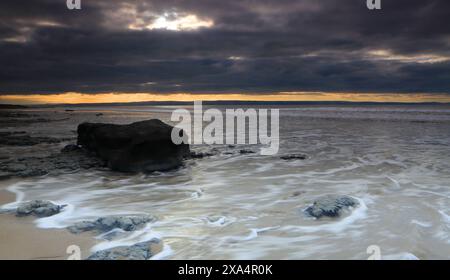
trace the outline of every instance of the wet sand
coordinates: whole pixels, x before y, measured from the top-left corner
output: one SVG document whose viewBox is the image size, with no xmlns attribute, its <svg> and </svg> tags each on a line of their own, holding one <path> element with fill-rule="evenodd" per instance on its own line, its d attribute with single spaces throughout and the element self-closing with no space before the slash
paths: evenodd
<svg viewBox="0 0 450 280">
<path fill-rule="evenodd" d="M 0 187 L 0 205 L 2 205 L 12 202 L 16 201 L 15 200 L 15 196 L 14 194 L 10 192 L 5 190 L 4 188 Z"/>
<path fill-rule="evenodd" d="M 81 250 L 81 259 L 88 257 L 90 248 L 97 243 L 93 235 L 85 234 L 74 235 L 64 229 L 40 229 L 35 226 L 33 222 L 35 218 L 31 217 L 17 217 L 11 214 L 0 214 L 0 260 L 43 260 L 50 259 L 61 260 L 68 259 L 69 255 L 66 251 L 68 246 L 73 245 L 79 246 Z M 0 189 L 0 205 L 15 201 L 15 195 L 5 190 L 3 186 Z"/>
</svg>

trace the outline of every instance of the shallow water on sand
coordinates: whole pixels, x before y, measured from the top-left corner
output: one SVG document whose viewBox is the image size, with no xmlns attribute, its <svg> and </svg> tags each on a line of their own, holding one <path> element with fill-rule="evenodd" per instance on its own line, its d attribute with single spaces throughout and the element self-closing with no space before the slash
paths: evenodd
<svg viewBox="0 0 450 280">
<path fill-rule="evenodd" d="M 156 216 L 158 220 L 143 229 L 97 245 L 92 250 L 131 244 L 157 237 L 163 240 L 165 250 L 154 258 L 180 259 L 368 259 L 367 247 L 371 245 L 380 246 L 382 258 L 390 259 L 413 258 L 425 259 L 450 258 L 450 110 L 449 106 L 429 107 L 418 106 L 320 107 L 301 108 L 282 107 L 280 113 L 280 150 L 278 155 L 238 154 L 241 148 L 259 150 L 254 146 L 199 146 L 192 149 L 205 152 L 215 148 L 220 152 L 212 157 L 187 161 L 185 167 L 171 172 L 146 175 L 132 175 L 116 174 L 106 171 L 93 171 L 26 179 L 9 185 L 8 189 L 17 194 L 17 200 L 46 199 L 69 205 L 64 212 L 52 217 L 37 220 L 38 227 L 57 228 L 65 227 L 79 221 L 107 215 L 148 214 Z M 31 131 L 36 135 L 74 136 L 73 131 L 81 121 L 125 123 L 152 118 L 159 118 L 169 122 L 173 107 L 118 107 L 113 109 L 91 108 L 69 113 L 55 109 L 43 109 L 38 113 L 45 116 L 70 115 L 70 119 L 37 127 L 27 127 L 19 130 Z M 307 217 L 301 212 L 316 198 L 325 194 L 343 194 L 357 198 L 362 204 L 349 215 L 337 220 L 325 219 L 315 220 Z M 60 149 L 62 145 L 44 145 L 23 151 L 30 153 L 47 153 Z M 308 155 L 307 160 L 283 161 L 279 156 L 292 153 Z M 0 153 L 15 154 L 18 150 L 1 148 Z M 100 117 L 94 117 L 99 110 L 105 114 Z"/>
</svg>

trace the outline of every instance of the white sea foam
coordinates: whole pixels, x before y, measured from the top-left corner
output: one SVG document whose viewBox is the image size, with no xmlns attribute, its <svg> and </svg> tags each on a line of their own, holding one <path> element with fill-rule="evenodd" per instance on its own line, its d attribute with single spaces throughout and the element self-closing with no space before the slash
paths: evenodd
<svg viewBox="0 0 450 280">
<path fill-rule="evenodd" d="M 420 260 L 418 257 L 413 254 L 409 252 L 404 252 L 402 253 L 394 254 L 383 256 L 382 259 L 387 260 Z"/>
<path fill-rule="evenodd" d="M 142 229 L 131 232 L 126 236 L 119 239 L 109 240 L 104 241 L 95 245 L 91 250 L 92 252 L 109 249 L 117 247 L 127 246 L 131 246 L 137 243 L 143 242 L 150 241 L 154 239 L 161 239 L 160 235 L 152 230 L 152 225 L 147 225 Z"/>
<path fill-rule="evenodd" d="M 426 228 L 432 227 L 432 224 L 430 223 L 419 221 L 414 219 L 410 221 L 412 222 L 410 223 Z"/>
<path fill-rule="evenodd" d="M 278 227 L 268 227 L 264 228 L 256 228 L 250 229 L 250 233 L 248 235 L 242 236 L 233 236 L 229 237 L 227 241 L 233 243 L 243 241 L 248 241 L 257 238 L 259 234 L 260 233 L 275 229 L 280 228 Z"/>
</svg>

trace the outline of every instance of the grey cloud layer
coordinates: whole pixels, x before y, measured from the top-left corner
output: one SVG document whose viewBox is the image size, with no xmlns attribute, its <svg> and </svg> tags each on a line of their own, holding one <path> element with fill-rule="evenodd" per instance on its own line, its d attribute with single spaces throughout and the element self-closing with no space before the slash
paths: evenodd
<svg viewBox="0 0 450 280">
<path fill-rule="evenodd" d="M 2 0 L 0 6 L 0 93 L 43 93 L 73 91 L 88 92 L 122 91 L 127 92 L 171 92 L 175 91 L 210 92 L 248 91 L 253 92 L 301 90 L 330 91 L 396 92 L 450 92 L 450 0 L 384 0 L 382 12 L 368 11 L 363 0 L 228 0 L 100 1 L 82 0 L 82 11 L 68 11 L 63 0 Z M 140 20 L 143 25 L 149 24 L 162 14 L 176 12 L 214 21 L 213 27 L 182 31 L 155 29 L 130 30 L 129 25 Z"/>
</svg>

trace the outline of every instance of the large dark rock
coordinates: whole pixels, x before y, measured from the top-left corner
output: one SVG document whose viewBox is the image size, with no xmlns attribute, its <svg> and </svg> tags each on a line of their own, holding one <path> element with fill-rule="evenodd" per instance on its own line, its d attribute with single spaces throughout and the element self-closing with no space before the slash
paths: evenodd
<svg viewBox="0 0 450 280">
<path fill-rule="evenodd" d="M 87 260 L 147 260 L 154 255 L 155 255 L 154 251 L 152 247 L 159 244 L 161 241 L 157 239 L 154 239 L 149 241 L 145 242 L 138 243 L 134 245 L 130 246 L 124 246 L 98 251 L 89 256 Z"/>
<path fill-rule="evenodd" d="M 314 201 L 313 205 L 305 209 L 305 213 L 310 216 L 317 218 L 328 217 L 339 217 L 344 211 L 349 210 L 358 206 L 359 206 L 359 202 L 355 199 L 351 197 L 347 196 L 330 195 L 326 195 L 319 198 Z"/>
<path fill-rule="evenodd" d="M 157 119 L 138 122 L 127 125 L 104 124 L 98 123 L 83 123 L 78 126 L 78 145 L 94 153 L 106 162 L 109 168 L 116 171 L 129 172 L 143 172 L 162 171 L 172 169 L 181 165 L 184 157 L 189 156 L 189 144 L 183 144 L 177 145 L 172 142 L 171 135 L 173 127 Z M 185 135 L 183 131 L 179 131 L 180 135 Z"/>
</svg>

